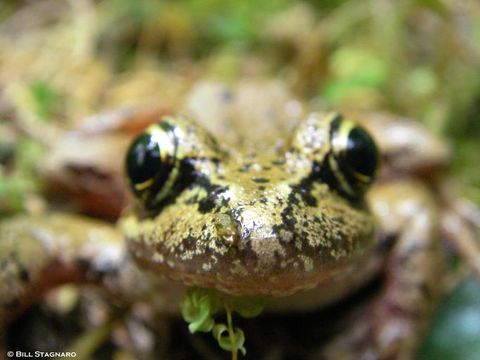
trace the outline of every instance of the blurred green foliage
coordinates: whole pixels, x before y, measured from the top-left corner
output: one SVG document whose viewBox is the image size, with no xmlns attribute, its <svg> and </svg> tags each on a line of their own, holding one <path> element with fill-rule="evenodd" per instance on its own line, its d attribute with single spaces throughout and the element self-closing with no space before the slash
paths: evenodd
<svg viewBox="0 0 480 360">
<path fill-rule="evenodd" d="M 440 308 L 432 330 L 418 356 L 417 360 L 479 360 L 480 348 L 480 285 L 474 279 L 462 282 L 454 292 L 447 297 Z"/>
<path fill-rule="evenodd" d="M 326 101 L 333 106 L 338 103 L 341 103 L 345 98 L 349 98 L 357 92 L 360 93 L 366 89 L 377 89 L 384 86 L 388 78 L 388 68 L 387 64 L 370 52 L 364 49 L 351 47 L 349 48 L 341 48 L 332 55 L 330 67 L 331 69 L 331 75 L 334 79 L 323 87 L 321 95 Z"/>
<path fill-rule="evenodd" d="M 62 104 L 61 94 L 47 82 L 41 81 L 35 81 L 30 85 L 30 89 L 31 95 L 33 99 L 35 110 L 40 119 L 45 120 L 51 119 L 54 117 L 55 113 Z"/>
<path fill-rule="evenodd" d="M 27 138 L 21 138 L 16 141 L 13 153 L 9 155 L 14 161 L 14 168 L 6 177 L 0 170 L 0 216 L 12 214 L 20 211 L 24 211 L 28 205 L 28 201 L 33 195 L 40 190 L 40 181 L 37 170 L 38 161 L 41 159 L 45 149 L 42 145 Z"/>
</svg>

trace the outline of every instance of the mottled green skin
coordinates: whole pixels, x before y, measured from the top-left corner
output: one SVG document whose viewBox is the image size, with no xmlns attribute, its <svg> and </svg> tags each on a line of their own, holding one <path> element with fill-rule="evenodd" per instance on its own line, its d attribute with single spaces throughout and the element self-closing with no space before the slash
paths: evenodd
<svg viewBox="0 0 480 360">
<path fill-rule="evenodd" d="M 362 199 L 351 200 L 341 195 L 318 174 L 331 149 L 330 135 L 331 115 L 311 114 L 299 125 L 288 146 L 281 149 L 256 151 L 252 148 L 222 150 L 200 126 L 182 117 L 162 120 L 176 128 L 181 156 L 190 158 L 196 177 L 185 180 L 185 185 L 172 191 L 172 196 L 164 201 L 153 215 L 145 216 L 130 215 L 123 222 L 129 246 L 135 258 L 143 265 L 190 285 L 213 287 L 235 295 L 287 295 L 302 289 L 340 282 L 363 267 L 374 245 L 374 221 Z"/>
</svg>

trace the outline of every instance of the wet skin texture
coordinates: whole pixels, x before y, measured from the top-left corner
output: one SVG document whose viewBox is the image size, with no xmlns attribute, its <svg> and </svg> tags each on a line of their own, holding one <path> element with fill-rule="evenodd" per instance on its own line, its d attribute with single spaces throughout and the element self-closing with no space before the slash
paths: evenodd
<svg viewBox="0 0 480 360">
<path fill-rule="evenodd" d="M 269 296 L 272 308 L 290 311 L 312 309 L 340 298 L 362 286 L 376 274 L 382 273 L 382 284 L 369 302 L 347 318 L 335 336 L 311 356 L 315 359 L 411 359 L 438 301 L 441 288 L 443 254 L 439 239 L 446 236 L 443 232 L 445 202 L 437 191 L 437 180 L 430 175 L 439 173 L 448 159 L 448 148 L 413 122 L 389 116 L 374 114 L 359 118 L 378 144 L 382 167 L 376 172 L 377 155 L 367 134 L 353 123 L 334 114 L 297 112 L 293 127 L 280 109 L 299 107 L 272 84 L 241 84 L 231 87 L 216 83 L 201 83 L 190 94 L 185 112 L 189 115 L 164 118 L 133 143 L 127 161 L 130 184 L 139 201 L 120 221 L 120 227 L 127 239 L 129 254 L 119 232 L 107 225 L 70 215 L 53 215 L 35 218 L 24 217 L 4 221 L 0 227 L 0 321 L 6 322 L 39 298 L 49 288 L 64 282 L 93 283 L 126 301 L 151 301 L 161 311 L 175 312 L 183 288 L 165 279 L 164 274 L 185 284 L 211 287 L 236 295 Z M 376 174 L 379 181 L 368 190 Z M 449 234 L 460 234 L 464 228 Z M 149 270 L 143 272 L 136 264 Z"/>
<path fill-rule="evenodd" d="M 128 219 L 127 236 L 132 253 L 144 265 L 190 285 L 207 286 L 236 295 L 286 295 L 327 282 L 338 282 L 363 266 L 367 255 L 373 248 L 374 222 L 365 205 L 362 194 L 375 175 L 377 156 L 376 147 L 364 130 L 336 114 L 312 114 L 298 127 L 288 148 L 269 153 L 252 151 L 223 152 L 212 138 L 195 123 L 184 118 L 167 118 L 152 126 L 132 144 L 127 162 L 133 190 L 149 210 L 147 216 L 139 217 L 133 215 Z M 162 161 L 155 171 L 147 175 L 142 165 L 152 168 L 149 153 L 159 154 Z M 366 162 L 358 161 L 358 155 L 366 155 Z"/>
</svg>

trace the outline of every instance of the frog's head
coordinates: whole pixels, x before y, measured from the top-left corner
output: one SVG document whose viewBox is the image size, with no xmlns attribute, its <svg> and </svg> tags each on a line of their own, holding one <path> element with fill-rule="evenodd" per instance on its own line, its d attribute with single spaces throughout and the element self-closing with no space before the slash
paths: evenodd
<svg viewBox="0 0 480 360">
<path fill-rule="evenodd" d="M 123 223 L 132 254 L 142 265 L 190 285 L 215 288 L 236 295 L 285 295 L 323 283 L 337 281 L 353 271 L 367 258 L 373 243 L 374 223 L 362 197 L 375 176 L 378 159 L 376 147 L 367 132 L 354 123 L 336 114 L 312 114 L 299 124 L 288 146 L 281 150 L 260 153 L 252 148 L 239 152 L 222 149 L 208 133 L 192 121 L 184 118 L 165 118 L 150 127 L 133 141 L 126 158 L 127 173 L 131 187 L 146 211 L 128 216 Z"/>
</svg>

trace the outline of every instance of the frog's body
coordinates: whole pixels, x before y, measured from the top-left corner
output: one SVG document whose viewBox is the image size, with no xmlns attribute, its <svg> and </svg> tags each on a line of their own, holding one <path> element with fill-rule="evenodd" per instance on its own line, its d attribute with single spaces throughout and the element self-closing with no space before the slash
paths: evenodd
<svg viewBox="0 0 480 360">
<path fill-rule="evenodd" d="M 271 85 L 239 86 L 234 90 L 216 84 L 205 86 L 191 97 L 185 110 L 216 135 L 220 145 L 197 123 L 183 118 L 168 118 L 147 130 L 149 136 L 174 135 L 175 150 L 186 162 L 171 163 L 176 172 L 169 184 L 172 193 L 162 194 L 162 187 L 150 193 L 151 181 L 144 181 L 138 191 L 149 211 L 130 211 L 120 223 L 133 258 L 144 267 L 188 285 L 211 287 L 235 295 L 274 296 L 271 307 L 292 309 L 318 306 L 342 297 L 364 284 L 383 268 L 386 280 L 381 292 L 351 321 L 355 326 L 349 326 L 316 355 L 331 358 L 410 358 L 419 341 L 418 333 L 423 330 L 439 297 L 443 258 L 439 240 L 442 216 L 435 194 L 418 175 L 442 167 L 449 157 L 446 147 L 414 124 L 394 119 L 367 118 L 364 122 L 378 140 L 385 163 L 378 182 L 365 198 L 363 192 L 373 176 L 371 167 L 363 174 L 357 174 L 361 185 L 342 173 L 336 159 L 335 131 L 344 128 L 347 136 L 354 125 L 336 115 L 317 113 L 303 116 L 301 106 Z M 20 309 L 37 291 L 63 281 L 94 282 L 131 300 L 154 296 L 163 297 L 162 303 L 171 305 L 182 295 L 178 285 L 170 287 L 164 278 L 149 282 L 132 262 L 116 231 L 110 228 L 100 230 L 97 223 L 70 217 L 55 216 L 36 222 L 25 218 L 4 224 L 0 230 L 2 319 L 12 309 Z M 65 275 L 46 285 L 41 276 L 54 266 L 66 270 Z M 287 141 L 283 136 L 293 128 L 294 118 L 304 118 Z M 21 240 L 35 251 L 22 251 L 18 244 Z M 244 103 L 256 103 L 251 112 Z M 270 140 L 260 141 L 267 131 Z M 238 129 L 246 129 L 244 136 Z"/>
</svg>

